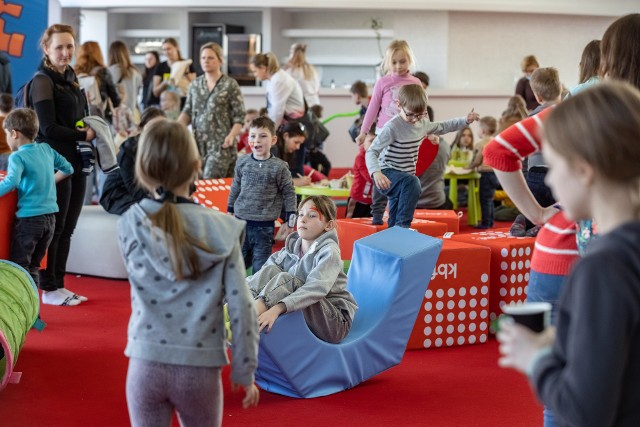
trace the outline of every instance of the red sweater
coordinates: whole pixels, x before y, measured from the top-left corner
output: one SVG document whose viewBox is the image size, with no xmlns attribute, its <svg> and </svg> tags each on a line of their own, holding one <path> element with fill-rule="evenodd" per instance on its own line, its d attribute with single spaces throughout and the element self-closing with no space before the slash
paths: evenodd
<svg viewBox="0 0 640 427">
<path fill-rule="evenodd" d="M 553 108 L 549 108 L 536 115 L 523 120 L 506 129 L 489 142 L 483 152 L 485 163 L 495 169 L 506 172 L 513 172 L 521 169 L 523 159 L 542 148 L 542 141 L 540 137 L 540 130 L 544 121 Z M 539 273 L 558 275 L 567 275 L 579 255 L 576 242 L 576 236 L 577 226 L 575 222 L 569 221 L 561 211 L 551 218 L 541 229 L 537 236 L 531 262 L 531 269 Z"/>
<path fill-rule="evenodd" d="M 365 159 L 365 152 L 364 147 L 361 146 L 355 159 L 352 171 L 354 177 L 352 186 L 350 192 L 350 198 L 360 203 L 367 204 L 372 204 L 372 190 L 373 190 L 371 177 L 368 172 Z"/>
</svg>

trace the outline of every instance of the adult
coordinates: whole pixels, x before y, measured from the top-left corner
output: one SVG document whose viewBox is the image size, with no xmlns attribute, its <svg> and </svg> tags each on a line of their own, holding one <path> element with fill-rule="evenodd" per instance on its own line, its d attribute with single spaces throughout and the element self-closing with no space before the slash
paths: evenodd
<svg viewBox="0 0 640 427">
<path fill-rule="evenodd" d="M 539 63 L 534 55 L 528 55 L 523 58 L 521 62 L 521 69 L 524 74 L 524 76 L 518 80 L 515 91 L 515 94 L 523 97 L 526 103 L 526 107 L 528 111 L 532 111 L 539 106 L 539 104 L 531 88 L 530 83 L 531 76 L 536 69 L 539 68 Z"/>
<path fill-rule="evenodd" d="M 162 92 L 166 90 L 171 90 L 177 92 L 181 100 L 181 109 L 186 99 L 187 90 L 189 85 L 196 77 L 195 69 L 192 64 L 186 65 L 185 60 L 181 55 L 177 41 L 173 38 L 166 38 L 162 43 L 162 51 L 168 60 L 159 64 L 156 68 L 153 79 L 153 95 L 159 98 Z M 171 77 L 173 67 L 180 68 L 178 76 L 174 78 Z"/>
<path fill-rule="evenodd" d="M 203 45 L 200 49 L 200 65 L 205 74 L 198 77 L 189 87 L 185 104 L 178 118 L 179 122 L 185 125 L 192 124 L 193 132 L 203 163 L 203 179 L 233 177 L 237 158 L 236 137 L 240 135 L 245 116 L 244 101 L 237 81 L 222 73 L 221 69 L 224 56 L 221 46 L 214 42 L 210 42 Z"/>
<path fill-rule="evenodd" d="M 306 113 L 305 102 L 302 89 L 295 79 L 280 68 L 278 61 L 273 53 L 269 52 L 265 54 L 258 54 L 253 57 L 249 65 L 251 71 L 258 80 L 266 81 L 267 114 L 274 121 L 277 130 L 283 122 L 301 121 L 305 128 L 311 129 L 311 124 L 305 119 Z M 303 170 L 306 157 L 306 142 L 295 152 L 294 170 L 299 171 Z M 307 137 L 312 136 L 307 133 Z"/>
<path fill-rule="evenodd" d="M 577 94 L 581 91 L 599 82 L 600 80 L 599 74 L 601 53 L 601 44 L 600 40 L 593 40 L 587 44 L 583 50 L 579 66 L 579 84 L 571 88 L 565 98 L 566 99 Z"/>
<path fill-rule="evenodd" d="M 125 95 L 122 101 L 134 114 L 135 119 L 140 117 L 140 110 L 138 102 L 138 95 L 143 84 L 141 75 L 137 68 L 132 64 L 128 48 L 122 41 L 117 40 L 111 43 L 108 54 L 108 69 L 113 81 L 118 85 L 122 85 Z"/>
<path fill-rule="evenodd" d="M 142 110 L 150 106 L 159 104 L 159 97 L 155 96 L 153 92 L 153 86 L 154 88 L 153 80 L 157 66 L 160 64 L 160 58 L 157 51 L 150 51 L 145 54 L 144 62 L 143 83 L 141 105 L 142 103 Z"/>
<path fill-rule="evenodd" d="M 0 51 L 0 93 L 12 93 L 12 79 L 11 72 L 10 61 L 8 57 L 5 53 Z"/>
<path fill-rule="evenodd" d="M 102 100 L 106 104 L 102 111 L 97 110 L 89 112 L 96 114 L 103 115 L 106 120 L 111 121 L 112 115 L 111 107 L 108 104 L 109 100 L 113 108 L 117 107 L 120 103 L 120 97 L 109 72 L 105 65 L 102 53 L 99 44 L 94 41 L 88 41 L 79 46 L 75 67 L 75 70 L 78 75 L 89 75 L 95 77 Z"/>
<path fill-rule="evenodd" d="M 149 195 L 143 188 L 139 186 L 135 177 L 135 162 L 140 134 L 148 123 L 154 119 L 166 117 L 163 111 L 157 107 L 149 107 L 142 112 L 139 128 L 140 133 L 125 140 L 121 146 L 117 156 L 119 169 L 108 175 L 104 185 L 102 194 L 100 199 L 100 203 L 107 212 L 118 215 L 122 214 L 132 205 L 138 202 Z"/>
<path fill-rule="evenodd" d="M 565 277 L 569 272 L 578 256 L 576 234 L 569 232 L 576 227 L 554 206 L 544 208 L 539 205 L 527 187 L 520 166 L 520 159 L 543 147 L 541 129 L 549 114 L 553 114 L 553 109 L 549 108 L 535 116 L 526 119 L 500 133 L 484 150 L 485 159 L 494 169 L 501 184 L 519 210 L 536 224 L 548 223 L 538 233 L 531 261 L 531 268 L 527 299 L 534 301 L 548 301 L 554 304 L 559 299 Z M 566 410 L 558 415 L 562 422 L 569 423 L 571 416 L 583 412 L 582 420 L 595 419 L 584 411 L 599 410 L 589 403 L 579 404 L 579 389 L 566 384 L 574 379 L 562 372 L 565 367 L 571 370 L 580 365 L 586 368 L 580 373 L 582 381 L 590 377 L 599 360 L 596 353 L 576 347 L 566 348 L 566 330 L 573 327 L 572 322 L 581 323 L 558 315 L 558 332 L 562 331 L 561 342 L 557 342 L 549 353 L 533 360 L 531 356 L 541 347 L 552 344 L 554 334 L 548 331 L 533 338 L 520 328 L 507 326 L 509 339 L 502 348 L 503 355 L 507 358 L 522 356 L 531 361 L 530 370 L 533 384 L 544 404 L 553 407 L 556 412 L 563 406 Z M 640 14 L 631 14 L 618 19 L 606 30 L 601 43 L 601 58 L 600 75 L 606 79 L 623 80 L 640 89 Z M 553 414 L 545 409 L 545 426 L 555 425 Z M 517 351 L 510 345 L 515 340 L 522 342 L 521 351 Z M 613 393 L 613 391 L 596 385 L 592 389 Z M 625 424 L 619 418 L 617 423 L 611 419 L 606 424 L 615 425 Z M 591 359 L 584 359 L 585 355 L 596 357 Z M 565 302 L 561 298 L 560 306 Z M 552 373 L 550 367 L 557 373 Z"/>
<path fill-rule="evenodd" d="M 87 299 L 66 289 L 64 282 L 71 238 L 81 211 L 85 192 L 86 178 L 82 172 L 82 159 L 77 150 L 77 141 L 92 141 L 96 134 L 91 128 L 76 128 L 76 122 L 85 116 L 86 99 L 80 88 L 76 75 L 71 65 L 75 50 L 75 32 L 71 26 L 56 23 L 45 30 L 40 43 L 44 56 L 38 72 L 32 81 L 29 95 L 40 124 L 38 135 L 35 141 L 48 144 L 70 162 L 74 169 L 72 176 L 57 183 L 56 188 L 58 211 L 55 216 L 56 223 L 53 238 L 48 249 L 47 268 L 40 271 L 40 288 L 49 294 L 49 298 L 43 298 L 43 303 L 59 305 L 69 305 L 70 298 Z"/>
<path fill-rule="evenodd" d="M 304 98 L 309 107 L 320 105 L 319 93 L 320 85 L 320 77 L 317 71 L 312 65 L 307 62 L 306 55 L 307 44 L 293 43 L 290 49 L 290 55 L 286 67 L 286 72 L 292 76 L 298 83 L 302 89 Z"/>
</svg>

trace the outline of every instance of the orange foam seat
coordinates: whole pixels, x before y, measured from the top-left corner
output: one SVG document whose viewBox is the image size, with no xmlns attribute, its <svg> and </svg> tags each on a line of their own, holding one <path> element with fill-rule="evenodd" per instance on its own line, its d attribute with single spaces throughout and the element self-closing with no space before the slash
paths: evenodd
<svg viewBox="0 0 640 427">
<path fill-rule="evenodd" d="M 194 192 L 192 196 L 195 202 L 204 206 L 226 213 L 227 211 L 227 203 L 233 178 L 222 178 L 218 179 L 208 179 L 196 181 L 196 192 Z"/>
<path fill-rule="evenodd" d="M 453 210 L 440 210 L 420 209 L 416 209 L 414 214 L 414 218 L 419 219 L 424 219 L 444 223 L 448 226 L 448 232 L 459 233 L 459 226 L 460 218 L 457 213 Z"/>
</svg>

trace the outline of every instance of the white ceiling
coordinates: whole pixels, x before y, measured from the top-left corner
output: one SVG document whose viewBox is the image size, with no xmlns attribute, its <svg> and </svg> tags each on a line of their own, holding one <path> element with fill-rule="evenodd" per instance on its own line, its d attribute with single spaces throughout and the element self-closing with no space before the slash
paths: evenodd
<svg viewBox="0 0 640 427">
<path fill-rule="evenodd" d="M 617 16 L 629 13 L 640 12 L 640 0 L 483 0 L 472 1 L 466 0 L 403 0 L 399 1 L 379 0 L 324 0 L 320 8 L 317 0 L 243 0 L 240 6 L 237 0 L 161 0 L 57 0 L 62 7 L 99 8 L 103 9 L 107 8 L 174 7 L 178 8 L 192 7 L 221 8 L 261 8 L 274 7 L 306 9 L 379 9 L 433 10 L 499 12 L 540 13 L 609 16 Z"/>
</svg>

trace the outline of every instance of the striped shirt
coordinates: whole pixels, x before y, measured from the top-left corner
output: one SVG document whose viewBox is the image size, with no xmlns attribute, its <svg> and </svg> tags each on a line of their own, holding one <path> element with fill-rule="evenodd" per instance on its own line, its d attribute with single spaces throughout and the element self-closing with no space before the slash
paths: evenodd
<svg viewBox="0 0 640 427">
<path fill-rule="evenodd" d="M 383 169 L 389 168 L 408 173 L 414 174 L 420 146 L 427 135 L 440 135 L 459 130 L 467 125 L 466 116 L 440 122 L 432 122 L 426 117 L 414 123 L 410 123 L 404 120 L 400 115 L 396 115 L 387 123 L 376 137 L 366 154 L 366 164 L 370 175 Z"/>
<path fill-rule="evenodd" d="M 489 142 L 483 152 L 484 162 L 495 169 L 506 172 L 512 172 L 520 170 L 522 166 L 521 161 L 531 154 L 540 151 L 542 147 L 542 141 L 540 131 L 544 121 L 553 108 L 549 108 L 536 115 L 525 119 L 506 129 Z M 571 267 L 579 256 L 576 240 L 577 226 L 575 222 L 568 220 L 561 211 L 552 217 L 540 230 L 537 236 L 534 250 L 531 261 L 531 269 L 542 274 L 567 275 Z"/>
</svg>

